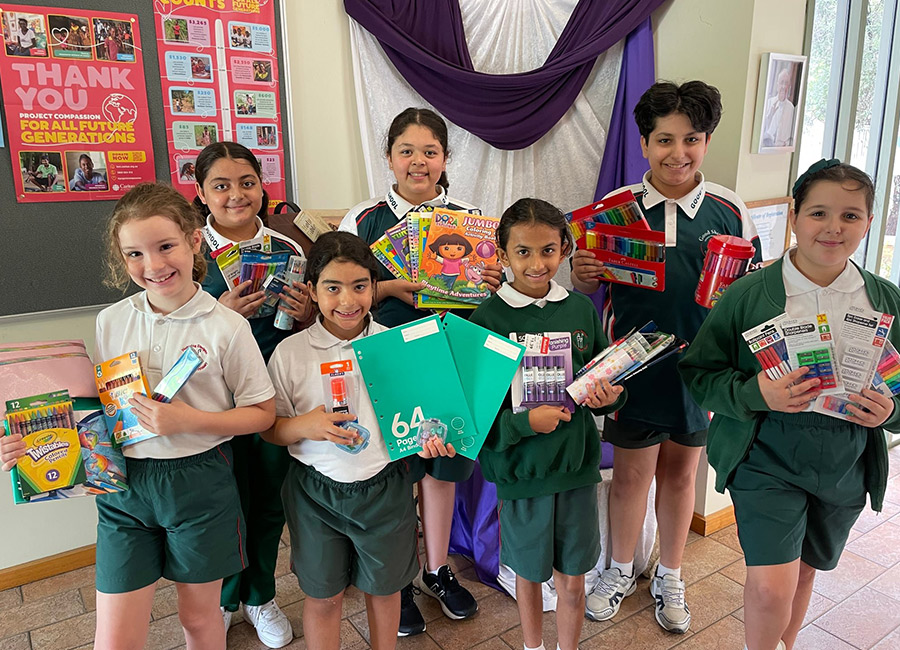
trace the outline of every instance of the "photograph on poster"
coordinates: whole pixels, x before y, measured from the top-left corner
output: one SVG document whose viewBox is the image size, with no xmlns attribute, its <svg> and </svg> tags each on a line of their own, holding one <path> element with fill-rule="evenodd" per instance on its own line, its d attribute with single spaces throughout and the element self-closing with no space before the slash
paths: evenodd
<svg viewBox="0 0 900 650">
<path fill-rule="evenodd" d="M 193 90 L 183 90 L 173 89 L 171 92 L 171 109 L 173 113 L 187 113 L 192 114 L 196 112 Z"/>
<path fill-rule="evenodd" d="M 100 60 L 123 62 L 135 62 L 132 28 L 129 22 L 115 20 L 94 18 L 93 23 L 93 30 L 96 58 Z"/>
<path fill-rule="evenodd" d="M 165 42 L 186 43 L 189 41 L 187 20 L 183 18 L 166 18 L 163 20 L 164 38 Z"/>
<path fill-rule="evenodd" d="M 106 160 L 104 152 L 96 151 L 69 151 L 65 152 L 66 160 L 66 165 L 69 172 L 68 186 L 70 191 L 107 191 L 108 187 L 106 171 Z"/>
<path fill-rule="evenodd" d="M 61 154 L 57 152 L 48 152 L 20 151 L 19 156 L 23 184 L 25 192 L 64 192 L 66 188 L 64 178 Z"/>
<path fill-rule="evenodd" d="M 255 115 L 257 111 L 256 98 L 256 93 L 250 92 L 237 92 L 235 95 L 235 99 L 236 113 L 239 115 Z"/>
<path fill-rule="evenodd" d="M 270 82 L 272 79 L 272 70 L 270 61 L 262 60 L 254 60 L 253 63 L 254 77 L 254 81 L 259 82 Z"/>
<path fill-rule="evenodd" d="M 239 25 L 231 24 L 231 48 L 241 48 L 252 49 L 253 45 L 252 41 L 251 30 L 248 25 Z"/>
<path fill-rule="evenodd" d="M 761 60 L 752 145 L 752 153 L 781 153 L 794 151 L 799 119 L 799 108 L 802 97 L 805 76 L 806 56 L 771 53 L 765 53 Z"/>
<path fill-rule="evenodd" d="M 195 174 L 195 164 L 196 158 L 194 157 L 189 158 L 179 157 L 177 161 L 179 173 L 178 174 L 178 182 L 182 184 L 192 184 L 196 181 Z"/>
<path fill-rule="evenodd" d="M 47 16 L 50 34 L 50 49 L 52 56 L 56 58 L 93 60 L 93 46 L 88 19 L 83 17 L 64 16 L 51 14 Z"/>
<path fill-rule="evenodd" d="M 190 56 L 191 66 L 191 79 L 207 80 L 211 79 L 211 59 L 208 55 Z"/>
<path fill-rule="evenodd" d="M 197 147 L 203 148 L 213 143 L 217 142 L 217 129 L 216 125 L 211 125 L 206 124 L 202 125 L 194 125 L 194 134 Z"/>
<path fill-rule="evenodd" d="M 47 36 L 43 16 L 31 13 L 8 11 L 2 11 L 3 36 L 7 54 L 11 56 L 18 56 L 47 57 Z"/>
</svg>

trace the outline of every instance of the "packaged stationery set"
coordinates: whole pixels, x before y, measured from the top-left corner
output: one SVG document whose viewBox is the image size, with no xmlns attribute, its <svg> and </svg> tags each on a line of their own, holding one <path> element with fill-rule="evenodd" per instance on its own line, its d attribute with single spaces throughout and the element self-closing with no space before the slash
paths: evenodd
<svg viewBox="0 0 900 650">
<path fill-rule="evenodd" d="M 76 407 L 66 390 L 7 400 L 4 424 L 7 435 L 21 434 L 27 450 L 11 471 L 13 495 L 16 504 L 115 492 L 127 489 L 124 457 L 112 444 L 100 412 L 96 411 L 76 423 Z M 80 411 L 85 405 L 94 408 L 97 404 L 97 399 L 89 399 L 77 407 Z"/>
<path fill-rule="evenodd" d="M 566 391 L 566 387 L 572 382 L 573 374 L 571 332 L 517 333 L 513 332 L 508 337 L 525 348 L 522 364 L 515 374 L 511 388 L 512 409 L 515 414 L 541 405 L 564 406 L 572 413 L 575 408 L 575 403 Z"/>
<path fill-rule="evenodd" d="M 726 289 L 737 279 L 743 276 L 748 271 L 750 262 L 756 252 L 752 242 L 739 237 L 728 235 L 716 235 L 709 240 L 702 270 L 695 293 L 695 302 L 704 307 L 711 308 L 719 300 Z"/>
<path fill-rule="evenodd" d="M 115 446 L 127 446 L 157 436 L 142 428 L 128 401 L 135 393 L 149 396 L 156 401 L 168 403 L 203 363 L 201 356 L 192 348 L 188 347 L 151 392 L 137 352 L 130 352 L 96 365 L 95 370 L 95 379 L 102 406 L 107 428 L 110 432 Z"/>
<path fill-rule="evenodd" d="M 258 238 L 229 245 L 212 252 L 211 255 L 220 271 L 229 290 L 232 290 L 240 284 L 249 280 L 251 284 L 243 293 L 244 295 L 263 290 L 266 294 L 265 300 L 252 318 L 267 316 L 275 312 L 282 294 L 286 286 L 290 286 L 291 279 L 302 278 L 305 259 L 299 256 L 293 256 L 287 251 L 271 253 L 271 235 L 262 235 Z M 289 327 L 284 327 L 286 317 L 282 317 L 280 323 L 275 324 L 282 329 L 290 329 L 293 325 L 292 320 Z"/>
<path fill-rule="evenodd" d="M 840 338 L 834 339 L 828 315 L 824 314 L 802 318 L 790 318 L 785 314 L 744 332 L 743 337 L 770 379 L 775 380 L 802 366 L 809 369 L 801 381 L 813 378 L 819 378 L 819 394 L 810 410 L 846 420 L 848 414 L 849 394 L 858 394 L 867 386 L 890 396 L 900 393 L 900 356 L 887 339 L 894 317 L 874 310 L 851 307 L 840 318 Z"/>
<path fill-rule="evenodd" d="M 320 364 L 324 401 L 328 413 L 350 413 L 355 412 L 354 406 L 357 402 L 356 376 L 351 359 Z M 341 423 L 340 427 L 352 431 L 356 434 L 356 441 L 350 444 L 334 444 L 341 450 L 353 454 L 357 454 L 367 448 L 370 438 L 370 432 L 355 420 Z"/>
<path fill-rule="evenodd" d="M 590 250 L 605 267 L 600 279 L 607 281 L 662 291 L 665 287 L 665 233 L 651 230 L 632 192 L 626 190 L 568 213 L 566 217 L 578 248 Z"/>
<path fill-rule="evenodd" d="M 688 346 L 687 342 L 673 335 L 657 331 L 655 323 L 651 321 L 639 330 L 630 333 L 606 348 L 575 374 L 575 381 L 569 383 L 565 389 L 578 404 L 584 403 L 591 385 L 604 379 L 614 384 L 623 382 L 671 355 L 679 353 Z"/>
<path fill-rule="evenodd" d="M 423 206 L 419 211 L 411 212 L 371 245 L 372 252 L 396 278 L 425 283 L 424 287 L 417 295 L 417 306 L 423 308 L 445 309 L 452 308 L 474 308 L 491 295 L 482 277 L 485 267 L 497 261 L 495 238 L 499 218 L 482 216 L 478 210 L 458 211 Z"/>
<path fill-rule="evenodd" d="M 476 457 L 491 427 L 524 352 L 523 346 L 449 313 L 442 320 L 436 315 L 360 339 L 352 343 L 358 367 L 373 405 L 390 458 L 395 460 L 420 451 L 422 443 L 431 435 L 439 435 L 462 455 L 472 459 Z M 398 382 L 396 368 L 422 367 L 421 376 L 410 382 Z"/>
</svg>

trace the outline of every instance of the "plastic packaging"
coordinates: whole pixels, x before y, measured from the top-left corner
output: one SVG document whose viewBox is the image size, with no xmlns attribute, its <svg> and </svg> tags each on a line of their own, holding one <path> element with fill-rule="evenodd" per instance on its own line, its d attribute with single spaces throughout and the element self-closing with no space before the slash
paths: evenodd
<svg viewBox="0 0 900 650">
<path fill-rule="evenodd" d="M 711 308 L 721 297 L 729 285 L 746 273 L 755 250 L 751 242 L 743 238 L 727 235 L 716 235 L 709 240 L 706 256 L 695 293 L 695 302 L 704 307 Z"/>
</svg>

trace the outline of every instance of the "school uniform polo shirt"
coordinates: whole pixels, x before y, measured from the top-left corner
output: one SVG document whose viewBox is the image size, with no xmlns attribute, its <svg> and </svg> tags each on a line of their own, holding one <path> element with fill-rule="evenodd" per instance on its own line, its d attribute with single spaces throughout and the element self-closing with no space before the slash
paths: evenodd
<svg viewBox="0 0 900 650">
<path fill-rule="evenodd" d="M 356 363 L 351 341 L 339 339 L 325 329 L 320 317 L 309 328 L 286 339 L 277 346 L 268 365 L 268 370 L 275 388 L 277 417 L 289 418 L 304 414 L 324 404 L 329 411 L 332 405 L 332 396 L 321 375 L 321 364 L 349 360 L 353 362 L 353 371 L 345 379 L 348 395 L 350 413 L 356 416 L 358 423 L 370 431 L 369 445 L 358 454 L 350 454 L 329 441 L 302 440 L 287 447 L 293 457 L 335 481 L 346 483 L 366 480 L 378 474 L 390 461 L 374 409 Z M 355 340 L 387 330 L 369 317 L 369 323 Z"/>
<path fill-rule="evenodd" d="M 395 225 L 417 206 L 407 201 L 392 187 L 383 199 L 373 198 L 358 204 L 347 213 L 339 225 L 339 230 L 349 232 L 357 235 L 370 245 L 382 237 L 387 229 Z M 425 317 L 428 312 L 417 309 L 396 298 L 390 297 L 380 302 L 375 313 L 379 322 L 389 327 L 404 324 Z M 438 186 L 441 192 L 437 197 L 420 205 L 444 208 L 454 210 L 470 210 L 476 207 L 448 197 L 442 186 Z M 392 280 L 396 278 L 381 264 L 379 279 L 383 281 Z"/>
<path fill-rule="evenodd" d="M 702 174 L 697 172 L 698 185 L 688 194 L 678 199 L 667 199 L 651 184 L 648 170 L 641 183 L 617 190 L 630 189 L 635 195 L 651 229 L 666 233 L 665 291 L 661 292 L 608 282 L 603 318 L 608 337 L 612 341 L 653 320 L 661 331 L 692 341 L 709 311 L 693 301 L 709 239 L 720 234 L 739 236 L 753 242 L 757 249 L 753 262 L 761 261 L 758 236 L 744 204 L 733 192 L 717 184 L 706 182 Z M 628 382 L 629 398 L 624 407 L 611 417 L 635 426 L 679 433 L 691 433 L 708 428 L 708 416 L 689 395 L 676 369 L 677 355 L 648 369 Z"/>
<path fill-rule="evenodd" d="M 236 243 L 220 234 L 213 225 L 213 217 L 209 215 L 204 230 L 204 235 L 207 245 L 204 255 L 207 265 L 207 273 L 202 283 L 203 290 L 218 299 L 228 288 L 220 270 L 212 257 L 211 253 L 219 249 Z M 292 333 L 290 330 L 282 330 L 274 326 L 276 312 L 268 315 L 248 319 L 251 329 L 265 360 L 269 358 L 278 343 Z M 277 231 L 264 227 L 261 220 L 257 217 L 258 229 L 253 238 L 270 235 L 272 252 L 286 252 L 305 258 L 300 245 Z"/>
<path fill-rule="evenodd" d="M 524 294 L 513 288 L 510 283 L 504 283 L 498 290 L 496 295 L 502 299 L 509 306 L 515 308 L 522 308 L 533 304 L 541 309 L 550 302 L 559 302 L 566 299 L 569 294 L 568 290 L 561 286 L 553 280 L 551 280 L 548 292 L 543 298 L 533 298 Z"/>
<path fill-rule="evenodd" d="M 261 403 L 273 397 L 274 391 L 258 347 L 254 341 L 247 321 L 237 313 L 222 305 L 197 285 L 197 293 L 181 307 L 167 315 L 154 312 L 148 300 L 146 291 L 133 295 L 101 311 L 97 318 L 96 335 L 96 362 L 102 362 L 133 351 L 138 352 L 151 391 L 188 347 L 192 347 L 204 362 L 175 397 L 200 410 L 218 412 Z M 201 453 L 229 440 L 232 436 L 189 434 L 176 434 L 168 436 L 159 436 L 124 447 L 125 456 L 135 458 L 179 458 Z"/>
</svg>

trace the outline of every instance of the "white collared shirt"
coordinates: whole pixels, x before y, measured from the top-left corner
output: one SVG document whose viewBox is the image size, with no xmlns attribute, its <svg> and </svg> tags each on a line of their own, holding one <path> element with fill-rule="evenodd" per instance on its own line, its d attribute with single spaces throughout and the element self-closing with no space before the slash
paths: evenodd
<svg viewBox="0 0 900 650">
<path fill-rule="evenodd" d="M 246 320 L 236 312 L 222 305 L 195 283 L 197 291 L 191 299 L 178 309 L 166 315 L 154 312 L 144 291 L 124 299 L 100 312 L 96 327 L 96 362 L 105 361 L 132 351 L 138 351 L 147 381 L 152 390 L 189 345 L 205 361 L 175 397 L 195 408 L 211 412 L 220 412 L 261 403 L 273 397 L 274 390 L 265 369 L 265 363 Z M 229 440 L 231 436 L 196 434 L 176 434 L 151 438 L 124 448 L 125 455 L 134 458 L 180 458 L 203 452 Z"/>
<path fill-rule="evenodd" d="M 203 229 L 205 240 L 212 253 L 224 247 L 240 243 L 230 240 L 215 229 L 214 219 L 211 214 L 207 216 L 206 224 Z M 296 254 L 305 258 L 302 248 L 299 244 L 285 235 L 279 232 L 264 226 L 262 221 L 257 215 L 256 219 L 257 227 L 257 231 L 251 239 L 255 239 L 264 235 L 269 235 L 286 242 L 297 251 Z"/>
<path fill-rule="evenodd" d="M 321 373 L 320 364 L 346 360 L 353 361 L 353 371 L 347 385 L 351 413 L 357 416 L 358 422 L 370 431 L 369 446 L 357 454 L 349 454 L 328 441 L 301 440 L 287 447 L 293 457 L 336 481 L 347 483 L 368 479 L 380 472 L 390 461 L 372 404 L 358 370 L 354 353 L 350 341 L 339 339 L 325 329 L 319 316 L 313 325 L 303 331 L 288 337 L 277 346 L 269 362 L 268 370 L 275 388 L 276 398 L 276 413 L 278 417 L 289 418 L 308 413 L 323 404 L 330 408 L 331 395 L 326 395 Z M 369 324 L 354 341 L 387 329 L 370 318 Z"/>
<path fill-rule="evenodd" d="M 502 284 L 496 295 L 502 299 L 505 303 L 514 308 L 522 308 L 533 304 L 542 309 L 549 302 L 559 302 L 566 299 L 569 293 L 566 289 L 551 279 L 548 293 L 543 298 L 533 298 L 522 293 L 517 290 L 509 283 Z"/>
<path fill-rule="evenodd" d="M 867 309 L 874 309 L 864 289 L 865 282 L 857 267 L 849 260 L 840 275 L 827 287 L 819 286 L 804 276 L 794 263 L 791 256 L 797 247 L 793 247 L 784 254 L 782 273 L 786 296 L 785 311 L 790 317 L 805 317 L 825 313 L 829 315 L 829 324 L 835 339 L 839 341 L 843 316 L 851 306 Z"/>
<path fill-rule="evenodd" d="M 677 246 L 677 207 L 681 207 L 686 216 L 690 219 L 694 219 L 706 193 L 706 185 L 704 175 L 699 171 L 695 173 L 695 180 L 699 183 L 693 190 L 684 196 L 677 199 L 671 199 L 664 196 L 654 187 L 650 181 L 652 172 L 648 170 L 642 178 L 642 187 L 644 191 L 643 205 L 647 210 L 662 202 L 665 202 L 665 223 L 666 247 Z"/>
</svg>

